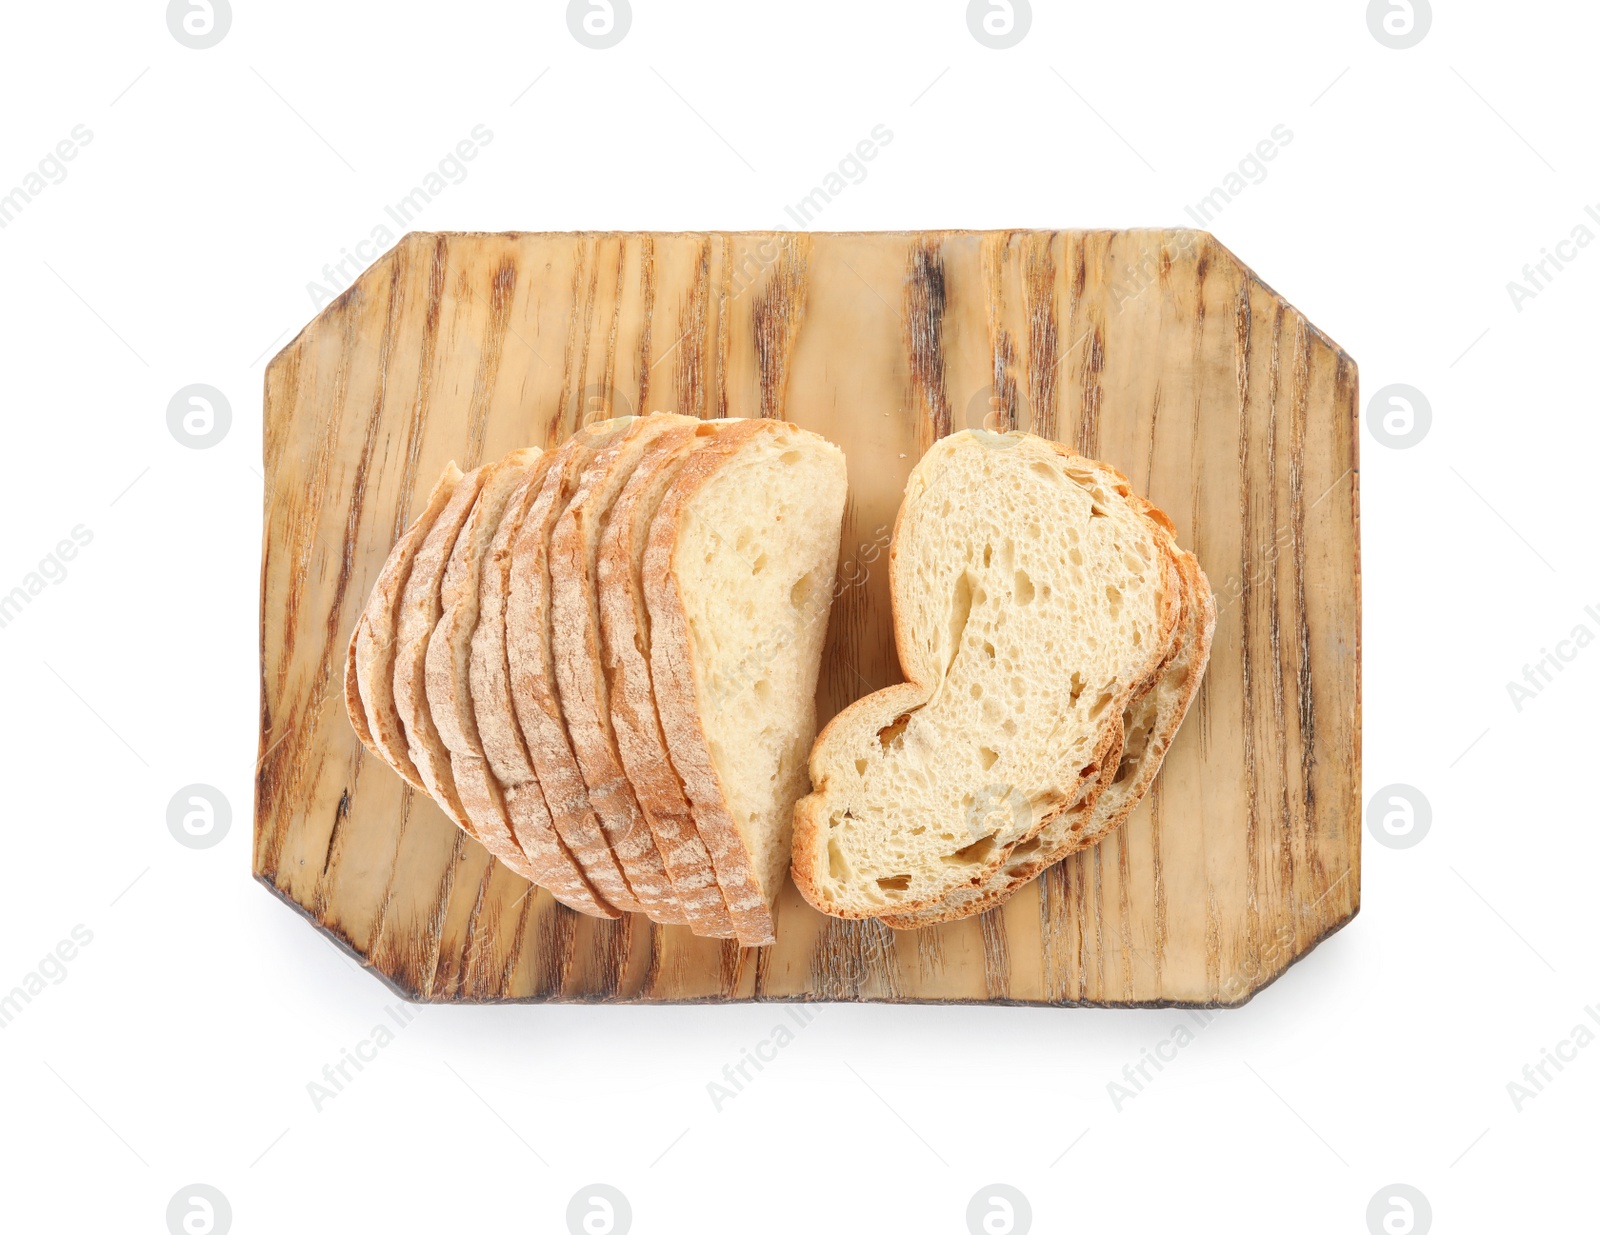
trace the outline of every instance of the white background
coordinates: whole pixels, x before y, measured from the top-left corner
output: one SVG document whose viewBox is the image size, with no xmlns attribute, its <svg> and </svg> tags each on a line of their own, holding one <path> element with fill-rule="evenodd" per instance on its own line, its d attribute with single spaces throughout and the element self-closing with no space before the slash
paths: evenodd
<svg viewBox="0 0 1600 1235">
<path fill-rule="evenodd" d="M 1505 685 L 1600 606 L 1594 546 L 1596 300 L 1600 247 L 1586 250 L 1518 311 L 1505 286 L 1600 204 L 1592 61 L 1600 15 L 1590 4 L 1441 3 L 1419 45 L 1392 51 L 1370 34 L 1363 1 L 1037 5 L 1029 35 L 1011 51 L 980 46 L 959 2 L 635 3 L 631 31 L 610 51 L 580 46 L 556 3 L 237 2 L 227 38 L 200 52 L 169 35 L 161 1 L 7 6 L 0 94 L 0 194 L 19 184 L 80 123 L 93 139 L 0 233 L 0 385 L 8 482 L 0 487 L 0 594 L 19 584 L 78 525 L 93 539 L 0 635 L 7 803 L 0 993 L 23 980 L 80 923 L 94 938 L 0 1035 L 0 1147 L 8 1229 L 162 1232 L 173 1193 L 198 1181 L 223 1191 L 237 1231 L 565 1231 L 568 1198 L 598 1180 L 628 1195 L 635 1231 L 965 1231 L 967 1202 L 981 1186 L 1007 1182 L 1031 1199 L 1034 1230 L 1366 1232 L 1369 1199 L 1398 1181 L 1426 1194 L 1437 1231 L 1591 1229 L 1600 1049 L 1587 1047 L 1518 1111 L 1506 1087 L 1600 1004 L 1595 958 L 1594 647 L 1518 711 Z M 314 314 L 308 287 L 479 123 L 494 140 L 416 223 L 425 229 L 756 228 L 772 226 L 879 123 L 894 140 L 813 225 L 824 228 L 1174 226 L 1278 124 L 1294 138 L 1210 228 L 1358 360 L 1365 398 L 1397 381 L 1425 392 L 1434 421 L 1419 446 L 1395 451 L 1362 427 L 1366 794 L 1401 781 L 1430 800 L 1432 831 L 1408 850 L 1366 844 L 1361 916 L 1243 1010 L 1218 1016 L 1140 1096 L 1116 1110 L 1106 1085 L 1180 1024 L 1182 1012 L 827 1007 L 720 1113 L 706 1087 L 779 1022 L 775 1008 L 425 1008 L 337 1099 L 315 1111 L 306 1084 L 368 1034 L 396 999 L 249 878 L 249 815 L 257 732 L 260 392 L 264 361 Z M 233 805 L 232 831 L 211 850 L 181 848 L 166 829 L 167 801 L 191 781 L 216 785 Z M 219 446 L 191 451 L 167 431 L 167 400 L 196 381 L 226 393 L 234 423 Z"/>
</svg>

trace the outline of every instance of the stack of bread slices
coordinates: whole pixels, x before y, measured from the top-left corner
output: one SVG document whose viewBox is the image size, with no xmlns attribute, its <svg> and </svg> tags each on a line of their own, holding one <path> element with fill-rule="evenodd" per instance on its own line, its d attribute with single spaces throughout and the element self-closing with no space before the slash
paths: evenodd
<svg viewBox="0 0 1600 1235">
<path fill-rule="evenodd" d="M 815 733 L 815 691 L 833 589 L 846 491 L 845 458 L 826 440 L 782 421 L 698 419 L 658 413 L 591 424 L 551 452 L 525 448 L 467 473 L 448 467 L 385 562 L 352 637 L 346 668 L 346 709 L 361 741 L 505 864 L 577 911 L 609 919 L 631 911 L 750 947 L 774 942 L 773 902 L 787 875 L 794 802 L 810 789 L 805 762 Z"/>
<path fill-rule="evenodd" d="M 1204 674 L 1217 615 L 1208 583 L 1195 558 L 1175 543 L 1172 523 L 1111 468 L 1037 436 L 969 431 L 944 438 L 919 461 L 908 482 L 891 548 L 890 591 L 904 683 L 869 695 L 842 711 L 819 736 L 809 762 L 814 791 L 796 805 L 792 865 L 797 888 L 821 912 L 848 918 L 878 918 L 893 928 L 916 929 L 993 909 L 1059 859 L 1099 841 L 1125 821 L 1151 785 Z"/>
</svg>

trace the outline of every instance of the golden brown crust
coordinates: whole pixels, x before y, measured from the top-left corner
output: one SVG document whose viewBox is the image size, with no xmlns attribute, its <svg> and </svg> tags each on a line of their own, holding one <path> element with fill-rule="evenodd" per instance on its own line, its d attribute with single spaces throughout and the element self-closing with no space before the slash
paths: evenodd
<svg viewBox="0 0 1600 1235">
<path fill-rule="evenodd" d="M 596 579 L 601 629 L 601 661 L 608 688 L 610 722 L 620 760 L 697 935 L 731 938 L 736 932 L 708 852 L 696 826 L 690 806 L 668 756 L 650 675 L 648 655 L 650 636 L 648 614 L 634 574 L 635 547 L 641 551 L 665 484 L 669 483 L 686 456 L 714 438 L 726 422 L 710 421 L 669 431 L 654 441 L 605 517 L 600 540 Z"/>
<path fill-rule="evenodd" d="M 600 522 L 621 480 L 620 468 L 635 465 L 641 445 L 678 423 L 687 427 L 696 423 L 690 418 L 664 414 L 638 418 L 593 457 L 583 469 L 570 498 L 552 529 L 548 554 L 551 589 L 552 663 L 568 737 L 593 805 L 631 887 L 653 921 L 664 924 L 685 924 L 694 920 L 681 901 L 658 846 L 655 834 L 631 787 L 610 731 L 609 710 L 600 673 L 600 634 L 595 582 L 590 564 Z"/>
<path fill-rule="evenodd" d="M 446 465 L 424 502 L 423 507 L 392 548 L 379 573 L 353 634 L 347 666 L 346 696 L 353 723 L 371 749 L 411 785 L 427 792 L 410 756 L 401 719 L 394 702 L 393 681 L 396 629 L 402 594 L 418 550 L 444 510 L 463 476 L 453 461 Z M 356 722 L 356 710 L 349 701 L 349 674 L 353 669 L 362 720 Z"/>
<path fill-rule="evenodd" d="M 478 468 L 464 476 L 418 550 L 402 594 L 399 609 L 393 682 L 395 704 L 405 732 L 408 752 L 427 791 L 454 822 L 475 839 L 478 835 L 458 797 L 449 763 L 449 753 L 438 734 L 426 696 L 425 671 L 427 644 L 441 614 L 440 584 L 457 537 L 481 489 L 486 469 Z"/>
<path fill-rule="evenodd" d="M 357 669 L 357 642 L 365 616 L 359 613 L 347 649 L 345 661 L 343 688 L 346 710 L 353 729 L 364 746 L 373 754 L 388 762 L 374 740 L 364 701 L 360 697 Z"/>
<path fill-rule="evenodd" d="M 590 885 L 611 905 L 625 912 L 645 912 L 645 905 L 630 887 L 591 801 L 568 738 L 551 664 L 548 550 L 550 532 L 571 495 L 586 460 L 625 427 L 622 421 L 607 421 L 586 427 L 558 449 L 513 544 L 506 624 L 508 665 L 513 708 L 557 834 L 580 865 Z"/>
<path fill-rule="evenodd" d="M 536 882 L 538 875 L 515 838 L 503 796 L 483 757 L 462 651 L 477 623 L 481 568 L 511 488 L 541 453 L 536 449 L 517 451 L 483 469 L 483 483 L 451 551 L 440 585 L 441 614 L 428 641 L 424 667 L 424 686 L 436 731 L 448 752 L 456 795 L 482 845 L 512 871 Z"/>
<path fill-rule="evenodd" d="M 697 830 L 707 849 L 741 946 L 761 946 L 775 942 L 775 918 L 763 893 L 743 839 L 730 813 L 701 721 L 693 649 L 684 601 L 679 591 L 673 560 L 689 503 L 718 470 L 759 434 L 792 429 L 785 421 L 750 420 L 730 424 L 716 440 L 688 456 L 664 499 L 651 529 L 644 561 L 643 582 L 651 624 L 650 671 L 659 717 L 671 760 L 688 800 Z"/>
<path fill-rule="evenodd" d="M 512 546 L 553 458 L 553 451 L 541 455 L 510 496 L 488 552 L 479 581 L 479 621 L 473 635 L 469 687 L 480 741 L 489 771 L 499 788 L 512 831 L 534 873 L 534 880 L 564 904 L 591 916 L 616 919 L 621 912 L 605 902 L 588 882 L 581 869 L 556 832 L 518 726 L 511 700 L 505 618 Z"/>
</svg>

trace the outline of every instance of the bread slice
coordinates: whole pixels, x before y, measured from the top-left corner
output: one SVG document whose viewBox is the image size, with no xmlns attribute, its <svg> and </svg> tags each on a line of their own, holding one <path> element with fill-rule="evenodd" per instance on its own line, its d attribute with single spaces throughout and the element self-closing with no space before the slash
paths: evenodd
<svg viewBox="0 0 1600 1235">
<path fill-rule="evenodd" d="M 506 624 L 508 661 L 513 706 L 556 831 L 580 865 L 591 885 L 607 902 L 623 912 L 671 913 L 669 888 L 650 890 L 632 887 L 593 806 L 568 737 L 554 675 L 548 557 L 550 534 L 590 460 L 635 419 L 628 417 L 594 423 L 570 438 L 555 454 L 513 544 Z"/>
<path fill-rule="evenodd" d="M 1010 851 L 1064 812 L 1093 799 L 1120 732 L 1120 714 L 1167 655 L 1175 636 L 1183 589 L 1169 531 L 1116 471 L 1033 435 L 965 431 L 940 440 L 919 462 L 908 482 L 890 553 L 891 602 L 905 683 L 868 696 L 841 712 L 819 738 L 809 760 L 815 791 L 796 806 L 793 873 L 802 895 L 824 913 L 855 918 L 911 913 L 931 907 L 962 886 L 983 886 Z"/>
<path fill-rule="evenodd" d="M 484 757 L 500 790 L 511 828 L 540 884 L 565 904 L 589 915 L 615 919 L 621 914 L 592 888 L 578 863 L 555 830 L 517 721 L 511 696 L 506 637 L 506 613 L 513 545 L 555 454 L 547 451 L 536 460 L 508 499 L 481 570 L 478 621 L 472 635 L 469 672 L 470 695 Z"/>
<path fill-rule="evenodd" d="M 363 742 L 414 787 L 427 791 L 409 753 L 403 725 L 394 702 L 393 676 L 398 612 L 402 594 L 418 550 L 451 499 L 463 475 L 453 461 L 447 465 L 424 502 L 422 510 L 393 546 L 379 573 L 354 632 L 346 662 L 345 702 L 354 728 Z"/>
<path fill-rule="evenodd" d="M 362 745 L 373 754 L 383 759 L 382 754 L 375 742 L 366 713 L 364 701 L 360 698 L 357 668 L 357 642 L 364 617 L 358 613 L 352 636 L 347 648 L 343 679 L 343 691 L 346 710 L 353 729 Z"/>
<path fill-rule="evenodd" d="M 456 794 L 479 840 L 497 858 L 514 871 L 533 881 L 538 878 L 515 838 L 500 790 L 483 756 L 470 694 L 469 673 L 472 634 L 478 622 L 481 567 L 509 496 L 543 452 L 532 448 L 519 450 L 482 469 L 483 478 L 477 498 L 454 543 L 440 583 L 441 615 L 428 639 L 424 665 L 424 684 L 430 713 L 441 742 L 447 750 Z"/>
<path fill-rule="evenodd" d="M 610 725 L 625 772 L 655 836 L 659 849 L 695 932 L 717 937 L 734 937 L 735 928 L 708 851 L 700 835 L 682 785 L 668 755 L 650 675 L 651 626 L 643 587 L 643 562 L 649 534 L 664 496 L 689 455 L 727 432 L 748 433 L 756 422 L 715 420 L 669 431 L 656 439 L 640 459 L 603 520 L 596 568 L 603 672 L 607 686 Z"/>
<path fill-rule="evenodd" d="M 478 835 L 460 800 L 454 782 L 448 750 L 440 738 L 429 707 L 426 690 L 426 659 L 429 640 L 442 612 L 440 588 L 450 555 L 485 481 L 488 469 L 479 467 L 464 476 L 418 550 L 401 596 L 397 625 L 393 683 L 395 704 L 404 728 L 408 752 L 424 786 L 450 818 L 475 839 Z"/>
<path fill-rule="evenodd" d="M 552 529 L 549 551 L 551 586 L 553 664 L 567 731 L 592 804 L 608 836 L 636 895 L 648 888 L 677 911 L 671 920 L 687 923 L 702 935 L 712 929 L 706 914 L 720 908 L 726 921 L 725 905 L 708 863 L 697 869 L 674 850 L 670 867 L 652 814 L 641 807 L 624 768 L 610 721 L 609 689 L 601 661 L 600 599 L 597 582 L 600 531 L 605 515 L 653 442 L 675 429 L 692 431 L 702 422 L 690 417 L 660 413 L 640 417 L 594 457 L 581 474 L 570 501 Z"/>
<path fill-rule="evenodd" d="M 978 914 L 1003 904 L 1011 895 L 1056 862 L 1103 839 L 1126 821 L 1150 787 L 1198 689 L 1207 664 L 1217 613 L 1208 580 L 1191 554 L 1179 552 L 1184 581 L 1184 598 L 1178 638 L 1166 661 L 1122 714 L 1120 756 L 1106 762 L 1101 792 L 1090 808 L 1066 812 L 1047 823 L 1035 837 L 1012 848 L 1001 867 L 980 887 L 959 889 L 932 908 L 909 914 L 884 916 L 883 922 L 894 929 L 915 929 Z"/>
<path fill-rule="evenodd" d="M 743 946 L 775 941 L 773 906 L 787 868 L 793 803 L 807 788 L 805 761 L 815 727 L 815 690 L 833 592 L 847 484 L 844 455 L 828 441 L 784 422 L 758 421 L 750 432 L 727 431 L 687 458 L 657 512 L 644 555 L 643 579 L 651 630 L 651 672 L 663 733 Z"/>
</svg>

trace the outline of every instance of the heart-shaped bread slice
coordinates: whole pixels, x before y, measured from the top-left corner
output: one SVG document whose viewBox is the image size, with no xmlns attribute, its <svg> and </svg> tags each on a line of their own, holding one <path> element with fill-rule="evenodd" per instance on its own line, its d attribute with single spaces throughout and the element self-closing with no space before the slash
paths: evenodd
<svg viewBox="0 0 1600 1235">
<path fill-rule="evenodd" d="M 1115 470 L 1032 435 L 965 431 L 938 441 L 912 470 L 890 553 L 890 587 L 897 645 L 906 682 L 860 700 L 839 714 L 818 739 L 810 759 L 813 792 L 796 806 L 793 873 L 801 893 L 820 911 L 842 917 L 883 917 L 927 910 L 961 888 L 982 888 L 1011 852 L 1065 812 L 1093 809 L 1108 762 L 1120 756 L 1122 713 L 1166 658 L 1176 637 L 1184 590 L 1169 527 Z"/>
</svg>

